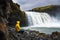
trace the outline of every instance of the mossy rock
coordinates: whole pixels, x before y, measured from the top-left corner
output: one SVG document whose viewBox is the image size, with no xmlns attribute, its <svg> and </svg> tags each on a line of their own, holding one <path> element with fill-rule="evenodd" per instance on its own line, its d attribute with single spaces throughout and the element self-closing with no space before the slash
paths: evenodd
<svg viewBox="0 0 60 40">
<path fill-rule="evenodd" d="M 28 10 L 30 11 L 41 12 L 45 12 L 51 15 L 54 15 L 55 17 L 56 13 L 60 12 L 60 5 L 49 5 L 48 6 L 38 7 L 31 9 L 33 10 Z"/>
</svg>

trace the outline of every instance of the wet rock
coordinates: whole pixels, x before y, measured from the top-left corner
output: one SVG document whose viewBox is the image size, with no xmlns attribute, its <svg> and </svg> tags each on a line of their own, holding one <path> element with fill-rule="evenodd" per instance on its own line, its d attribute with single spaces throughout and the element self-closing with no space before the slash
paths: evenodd
<svg viewBox="0 0 60 40">
<path fill-rule="evenodd" d="M 59 38 L 60 36 L 59 35 L 56 35 L 57 37 L 56 39 L 55 36 L 53 36 L 54 34 L 52 35 L 52 34 L 50 34 L 49 35 L 44 33 L 39 33 L 39 34 L 37 33 L 38 31 L 31 31 L 31 30 L 29 31 L 29 30 L 24 30 L 24 33 L 22 34 L 21 33 L 17 33 L 15 30 L 15 29 L 13 31 L 11 29 L 9 33 L 10 33 L 10 35 L 11 37 L 10 37 L 12 39 L 14 38 L 14 40 L 55 40 L 55 39 L 60 40 Z M 37 34 L 39 35 L 37 36 Z M 12 29 L 12 28 L 11 28 Z M 10 32 L 11 32 L 11 33 Z M 59 32 L 58 33 L 59 33 Z M 56 33 L 55 33 L 56 34 Z M 12 35 L 12 36 L 11 35 Z M 54 39 L 53 39 L 54 38 Z"/>
</svg>

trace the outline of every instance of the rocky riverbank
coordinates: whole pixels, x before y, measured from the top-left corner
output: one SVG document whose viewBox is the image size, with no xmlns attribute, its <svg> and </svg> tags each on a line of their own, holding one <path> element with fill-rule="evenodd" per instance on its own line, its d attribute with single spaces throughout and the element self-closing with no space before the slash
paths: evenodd
<svg viewBox="0 0 60 40">
<path fill-rule="evenodd" d="M 12 29 L 8 28 L 10 29 L 9 32 L 10 36 L 9 37 L 10 40 L 60 40 L 60 32 L 53 32 L 50 34 L 41 33 L 37 31 L 24 30 L 24 32 L 22 33 L 17 33 L 14 28 L 10 28 Z M 12 30 L 13 30 L 13 31 L 12 32 Z"/>
<path fill-rule="evenodd" d="M 20 33 L 16 32 L 15 28 L 10 27 L 6 28 L 7 27 L 2 26 L 2 28 L 0 27 L 1 28 L 0 33 L 0 40 L 60 40 L 60 32 L 56 32 L 58 31 L 54 32 L 50 33 L 52 34 L 41 33 L 37 31 L 33 30 L 35 31 L 31 30 L 24 30 L 24 32 L 23 33 L 19 32 Z M 0 24 L 0 26 L 1 26 L 1 25 Z M 1 32 L 1 30 L 2 30 L 2 31 Z"/>
</svg>

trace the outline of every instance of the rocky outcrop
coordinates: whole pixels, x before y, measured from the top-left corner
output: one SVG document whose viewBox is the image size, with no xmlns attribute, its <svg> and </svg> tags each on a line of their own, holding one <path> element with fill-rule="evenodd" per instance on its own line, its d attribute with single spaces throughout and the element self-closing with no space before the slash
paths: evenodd
<svg viewBox="0 0 60 40">
<path fill-rule="evenodd" d="M 0 24 L 0 40 L 60 40 L 60 32 L 55 31 L 57 32 L 53 32 L 50 34 L 41 33 L 37 31 L 26 30 L 25 29 L 23 33 L 17 32 L 16 32 L 15 28 L 9 27 L 8 26 L 8 31 L 7 31 L 5 26 L 2 24 Z M 7 38 L 7 36 L 8 32 L 9 34 Z M 9 37 L 9 38 L 8 39 L 8 37 Z"/>
<path fill-rule="evenodd" d="M 9 40 L 10 39 L 9 35 L 10 37 L 9 33 L 10 35 L 9 30 L 10 28 L 8 27 L 14 27 L 15 29 L 15 24 L 17 20 L 21 21 L 21 26 L 26 26 L 28 24 L 26 23 L 27 19 L 25 14 L 26 13 L 20 10 L 20 6 L 17 4 L 12 2 L 14 1 L 10 0 L 0 0 L 0 40 Z M 12 31 L 13 31 L 13 30 L 12 29 Z M 11 33 L 11 35 L 12 35 L 12 34 Z"/>
<path fill-rule="evenodd" d="M 52 32 L 52 34 L 49 34 L 41 33 L 37 31 L 25 30 L 24 31 L 21 35 L 21 33 L 18 33 L 14 30 L 16 29 L 12 29 L 9 31 L 10 35 L 10 39 L 13 40 L 60 40 L 60 32 Z M 13 30 L 13 31 L 12 32 L 12 30 Z"/>
<path fill-rule="evenodd" d="M 27 19 L 25 14 L 26 13 L 22 11 L 21 12 L 20 7 L 17 3 L 9 2 L 8 6 L 9 4 L 9 9 L 8 9 L 10 13 L 8 19 L 10 25 L 14 24 L 12 25 L 14 26 L 17 20 L 21 21 L 21 26 L 26 26 L 27 24 Z"/>
<path fill-rule="evenodd" d="M 10 23 L 11 24 L 15 25 L 15 24 L 18 19 L 21 23 L 21 26 L 26 26 L 27 24 L 27 19 L 25 13 L 25 12 L 20 10 L 20 6 L 19 5 L 15 3 L 11 3 L 11 5 L 10 3 L 11 9 L 10 8 L 11 12 L 9 16 L 8 20 Z"/>
<path fill-rule="evenodd" d="M 8 40 L 9 39 L 9 35 L 8 30 L 5 24 L 4 23 L 0 23 L 0 40 Z"/>
<path fill-rule="evenodd" d="M 31 10 L 30 11 L 42 12 L 45 12 L 51 15 L 57 16 L 55 15 L 60 13 L 60 5 L 49 5 L 47 6 L 34 8 Z"/>
<path fill-rule="evenodd" d="M 20 6 L 16 3 L 12 3 L 14 2 L 11 0 L 0 0 L 0 16 L 6 21 L 3 21 L 9 24 L 7 25 L 11 26 L 15 26 L 15 24 L 17 20 L 21 21 L 21 26 L 27 26 L 28 25 L 27 20 L 25 13 L 25 12 L 20 10 Z M 9 22 L 7 22 L 7 21 L 8 21 Z M 12 24 L 13 24 L 14 25 L 12 25 Z"/>
</svg>

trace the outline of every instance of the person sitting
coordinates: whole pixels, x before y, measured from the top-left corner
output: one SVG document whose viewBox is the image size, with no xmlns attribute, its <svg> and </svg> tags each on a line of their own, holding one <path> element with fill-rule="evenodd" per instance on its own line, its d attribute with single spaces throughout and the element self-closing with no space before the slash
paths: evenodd
<svg viewBox="0 0 60 40">
<path fill-rule="evenodd" d="M 19 33 L 23 33 L 24 31 L 22 28 L 21 30 L 20 21 L 17 21 L 16 23 L 16 27 L 15 27 L 17 32 Z"/>
</svg>

